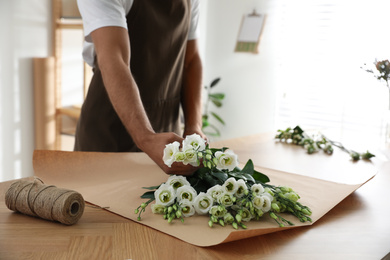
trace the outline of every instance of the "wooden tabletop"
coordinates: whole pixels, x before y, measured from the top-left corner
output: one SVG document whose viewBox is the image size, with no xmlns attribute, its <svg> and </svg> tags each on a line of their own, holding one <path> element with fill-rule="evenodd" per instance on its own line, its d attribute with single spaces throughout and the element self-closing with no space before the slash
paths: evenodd
<svg viewBox="0 0 390 260">
<path fill-rule="evenodd" d="M 143 225 L 90 205 L 86 206 L 83 217 L 74 225 L 68 226 L 12 212 L 4 204 L 4 194 L 12 181 L 0 183 L 0 259 L 155 259 L 287 259 L 383 259 L 390 251 L 390 208 L 389 203 L 390 163 L 385 156 L 389 154 L 389 150 L 377 150 L 386 159 L 376 159 L 368 165 L 378 170 L 375 177 L 341 202 L 323 217 L 311 226 L 292 229 L 210 247 L 197 247 Z M 255 163 L 261 166 L 294 172 L 321 177 L 328 172 L 331 179 L 344 180 L 352 182 L 360 178 L 352 175 L 363 176 L 368 169 L 366 163 L 354 164 L 341 153 L 336 153 L 330 157 L 323 154 L 309 155 L 298 149 L 293 150 L 288 146 L 278 146 L 263 135 L 256 135 L 222 142 L 215 145 L 228 145 L 241 157 L 261 155 Z M 340 173 L 337 169 L 344 169 Z M 270 148 L 272 145 L 278 148 Z"/>
</svg>

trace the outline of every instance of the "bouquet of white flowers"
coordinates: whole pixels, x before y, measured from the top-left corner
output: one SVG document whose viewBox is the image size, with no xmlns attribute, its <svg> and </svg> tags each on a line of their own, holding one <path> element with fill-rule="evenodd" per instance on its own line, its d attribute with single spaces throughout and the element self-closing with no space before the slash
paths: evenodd
<svg viewBox="0 0 390 260">
<path fill-rule="evenodd" d="M 141 215 L 150 203 L 154 202 L 151 207 L 153 213 L 162 214 L 169 223 L 177 218 L 184 222 L 184 217 L 189 217 L 195 214 L 210 216 L 208 223 L 211 228 L 216 222 L 222 226 L 230 223 L 235 229 L 239 227 L 246 228 L 245 222 L 261 219 L 264 215 L 268 215 L 282 227 L 286 224 L 293 225 L 293 223 L 284 218 L 279 214 L 284 212 L 293 214 L 302 222 L 310 221 L 311 210 L 297 201 L 301 198 L 292 188 L 267 184 L 271 180 L 265 175 L 255 170 L 252 160 L 248 160 L 243 169 L 238 168 L 238 159 L 236 154 L 227 148 L 215 149 L 209 148 L 208 144 L 197 134 L 186 137 L 181 146 L 176 142 L 166 145 L 163 158 L 166 165 L 170 166 L 175 162 L 179 162 L 197 167 L 203 164 L 192 176 L 181 176 L 171 175 L 166 182 L 156 186 L 145 188 L 150 190 L 142 195 L 141 198 L 150 199 L 146 202 L 141 204 L 134 212 L 139 215 L 137 220 L 141 220 Z"/>
</svg>

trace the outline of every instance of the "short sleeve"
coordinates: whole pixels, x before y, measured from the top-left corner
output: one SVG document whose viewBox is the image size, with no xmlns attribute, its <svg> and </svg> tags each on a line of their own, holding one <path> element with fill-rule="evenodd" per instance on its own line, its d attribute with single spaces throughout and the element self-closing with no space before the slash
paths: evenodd
<svg viewBox="0 0 390 260">
<path fill-rule="evenodd" d="M 84 32 L 85 39 L 87 42 L 91 42 L 91 38 L 90 34 L 95 30 L 102 27 L 111 26 L 115 26 L 122 27 L 127 29 L 126 16 L 127 13 L 130 9 L 128 5 L 128 1 L 124 0 L 112 0 L 108 1 L 104 0 L 77 0 L 79 10 L 83 20 Z"/>
<path fill-rule="evenodd" d="M 191 40 L 196 39 L 199 35 L 198 31 L 199 11 L 199 0 L 191 0 L 191 18 L 189 31 L 188 36 L 188 40 Z"/>
</svg>

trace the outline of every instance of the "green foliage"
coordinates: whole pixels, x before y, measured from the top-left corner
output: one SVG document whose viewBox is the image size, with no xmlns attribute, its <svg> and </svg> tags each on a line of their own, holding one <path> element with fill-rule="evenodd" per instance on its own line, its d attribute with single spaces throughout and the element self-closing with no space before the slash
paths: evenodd
<svg viewBox="0 0 390 260">
<path fill-rule="evenodd" d="M 216 108 L 220 108 L 223 106 L 223 102 L 222 102 L 225 97 L 225 93 L 211 93 L 212 89 L 213 88 L 218 84 L 221 79 L 222 78 L 215 78 L 210 84 L 210 86 L 204 86 L 207 91 L 207 100 L 205 104 L 205 107 L 204 112 L 202 116 L 202 130 L 203 128 L 205 134 L 212 136 L 220 136 L 220 132 L 218 128 L 209 121 L 211 117 L 217 120 L 220 124 L 225 125 L 224 121 L 218 114 L 214 112 L 209 110 L 209 106 L 211 102 Z"/>
</svg>

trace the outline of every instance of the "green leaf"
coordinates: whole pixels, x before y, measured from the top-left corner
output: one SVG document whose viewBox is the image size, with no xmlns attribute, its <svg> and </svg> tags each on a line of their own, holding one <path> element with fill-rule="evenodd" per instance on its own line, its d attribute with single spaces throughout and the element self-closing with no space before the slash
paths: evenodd
<svg viewBox="0 0 390 260">
<path fill-rule="evenodd" d="M 158 189 L 161 185 L 159 185 L 157 186 L 143 187 L 142 186 L 143 189 L 154 190 Z"/>
<path fill-rule="evenodd" d="M 250 159 L 249 159 L 244 167 L 241 171 L 241 172 L 250 174 L 251 176 L 254 172 L 254 165 L 252 160 Z"/>
<path fill-rule="evenodd" d="M 210 88 L 215 87 L 213 86 L 217 85 L 221 78 L 217 78 L 213 80 L 210 85 Z"/>
<path fill-rule="evenodd" d="M 255 170 L 254 167 L 253 161 L 250 159 L 249 159 L 244 167 L 241 171 L 242 172 L 251 175 L 256 182 L 266 183 L 270 181 L 269 177 L 266 175 L 262 173 Z"/>
<path fill-rule="evenodd" d="M 213 112 L 210 113 L 215 117 L 213 118 L 216 118 L 221 124 L 225 125 L 225 122 L 224 121 L 220 116 Z"/>
<path fill-rule="evenodd" d="M 147 191 L 149 192 L 145 192 L 141 197 L 141 198 L 146 199 L 155 199 L 154 192 L 155 191 Z"/>
<path fill-rule="evenodd" d="M 253 174 L 252 173 L 253 178 L 257 181 L 255 182 L 268 183 L 270 181 L 269 177 L 266 175 L 262 173 L 255 170 Z"/>
<path fill-rule="evenodd" d="M 220 107 L 222 106 L 222 102 L 220 100 L 212 98 L 210 98 L 210 99 L 215 106 Z"/>
<path fill-rule="evenodd" d="M 219 100 L 223 100 L 225 96 L 225 94 L 223 93 L 212 93 L 214 94 L 209 94 L 209 97 L 212 98 Z"/>
<path fill-rule="evenodd" d="M 217 179 L 223 184 L 228 178 L 228 174 L 224 172 L 220 171 L 216 172 L 211 172 L 210 174 Z"/>
</svg>

